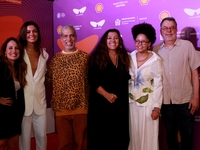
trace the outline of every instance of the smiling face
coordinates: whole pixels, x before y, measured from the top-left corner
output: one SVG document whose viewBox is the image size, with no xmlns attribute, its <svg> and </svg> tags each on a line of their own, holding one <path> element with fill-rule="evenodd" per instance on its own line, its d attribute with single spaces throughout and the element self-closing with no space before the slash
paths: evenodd
<svg viewBox="0 0 200 150">
<path fill-rule="evenodd" d="M 119 45 L 119 37 L 117 33 L 115 32 L 109 32 L 107 38 L 107 44 L 108 50 L 116 50 Z"/>
<path fill-rule="evenodd" d="M 6 47 L 5 55 L 9 62 L 10 61 L 12 63 L 13 63 L 18 59 L 20 55 L 20 51 L 18 46 L 16 42 L 12 40 L 10 41 L 9 41 Z"/>
<path fill-rule="evenodd" d="M 38 33 L 37 29 L 34 25 L 31 25 L 27 26 L 27 28 L 26 39 L 28 43 L 35 43 L 38 39 Z"/>
<path fill-rule="evenodd" d="M 177 38 L 177 27 L 174 21 L 165 20 L 162 24 L 160 31 L 163 38 L 165 42 L 171 42 L 169 41 L 174 42 L 175 42 Z"/>
<path fill-rule="evenodd" d="M 151 42 L 149 42 L 149 40 L 146 35 L 142 34 L 138 34 L 135 40 L 135 45 L 138 52 L 142 53 L 147 51 L 151 44 Z"/>
<path fill-rule="evenodd" d="M 64 29 L 62 31 L 61 41 L 64 47 L 65 51 L 71 51 L 76 50 L 75 44 L 76 42 L 76 38 L 77 38 L 75 34 L 72 29 L 68 28 Z"/>
</svg>

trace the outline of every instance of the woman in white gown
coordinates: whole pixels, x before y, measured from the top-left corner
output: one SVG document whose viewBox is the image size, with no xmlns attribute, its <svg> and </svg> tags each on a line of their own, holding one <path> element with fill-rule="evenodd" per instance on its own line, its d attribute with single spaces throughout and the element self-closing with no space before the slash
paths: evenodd
<svg viewBox="0 0 200 150">
<path fill-rule="evenodd" d="M 162 75 L 161 60 L 158 55 L 153 52 L 149 50 L 154 43 L 156 39 L 156 33 L 154 28 L 149 24 L 145 23 L 141 23 L 136 25 L 132 27 L 132 34 L 135 42 L 136 50 L 130 53 L 131 59 L 131 67 L 130 72 L 131 78 L 129 81 L 129 96 L 130 118 L 130 139 L 129 150 L 158 150 L 159 148 L 158 142 L 159 120 L 160 110 L 162 102 Z"/>
</svg>

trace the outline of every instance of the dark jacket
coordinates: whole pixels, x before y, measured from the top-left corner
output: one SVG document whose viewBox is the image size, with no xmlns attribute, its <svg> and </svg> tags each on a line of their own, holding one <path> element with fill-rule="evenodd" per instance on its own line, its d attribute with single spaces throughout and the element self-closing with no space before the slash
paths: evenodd
<svg viewBox="0 0 200 150">
<path fill-rule="evenodd" d="M 0 139 L 5 138 L 10 138 L 16 135 L 21 134 L 21 124 L 25 108 L 24 101 L 24 95 L 23 88 L 20 88 L 17 92 L 16 94 L 15 89 L 14 81 L 11 74 L 10 75 L 10 71 L 6 64 L 2 62 L 0 62 L 0 97 L 11 97 L 13 101 L 13 105 L 11 106 L 0 105 Z"/>
</svg>

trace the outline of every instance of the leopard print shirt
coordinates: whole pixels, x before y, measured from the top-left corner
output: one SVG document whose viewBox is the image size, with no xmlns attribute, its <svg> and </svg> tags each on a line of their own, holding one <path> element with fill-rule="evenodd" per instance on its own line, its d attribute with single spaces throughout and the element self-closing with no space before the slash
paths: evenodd
<svg viewBox="0 0 200 150">
<path fill-rule="evenodd" d="M 87 63 L 89 56 L 88 54 L 82 51 L 78 50 L 78 51 L 72 54 L 63 54 L 62 52 L 58 53 L 53 57 L 49 66 L 47 70 L 46 77 L 46 84 L 52 84 L 53 90 L 51 102 L 51 106 L 54 111 L 67 110 L 79 111 L 79 109 L 86 109 L 87 111 L 88 106 L 89 84 L 88 86 L 87 76 L 88 70 Z"/>
</svg>

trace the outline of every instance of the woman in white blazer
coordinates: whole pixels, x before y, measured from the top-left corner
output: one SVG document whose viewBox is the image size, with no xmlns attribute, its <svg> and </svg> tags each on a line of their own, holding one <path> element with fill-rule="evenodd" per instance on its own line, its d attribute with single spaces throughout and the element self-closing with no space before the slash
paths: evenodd
<svg viewBox="0 0 200 150">
<path fill-rule="evenodd" d="M 33 125 L 36 141 L 36 149 L 39 150 L 46 150 L 47 141 L 46 134 L 46 95 L 44 81 L 45 80 L 46 64 L 48 57 L 48 55 L 46 51 L 40 47 L 41 40 L 40 31 L 38 26 L 35 22 L 31 21 L 28 21 L 23 24 L 20 31 L 19 40 L 22 46 L 24 47 L 25 51 L 24 59 L 27 64 L 27 74 L 26 76 L 27 84 L 24 89 L 25 103 L 25 111 L 22 124 L 22 133 L 20 137 L 20 150 L 30 150 L 31 129 Z"/>
</svg>

